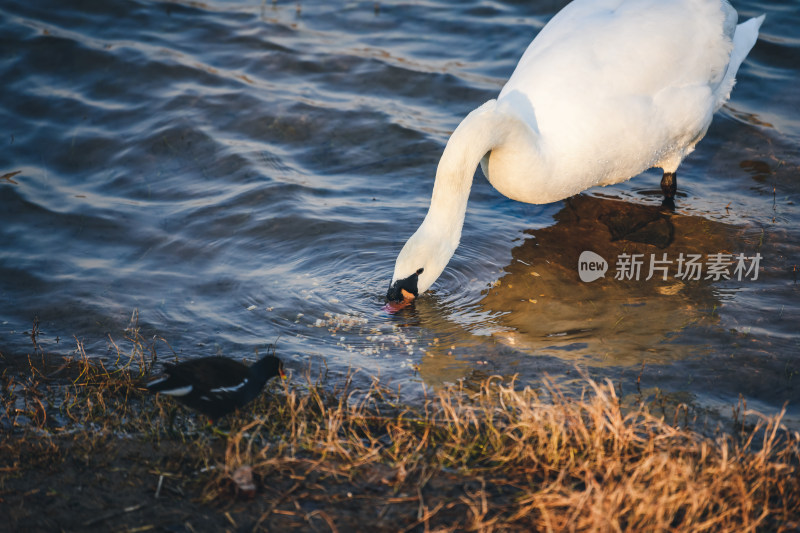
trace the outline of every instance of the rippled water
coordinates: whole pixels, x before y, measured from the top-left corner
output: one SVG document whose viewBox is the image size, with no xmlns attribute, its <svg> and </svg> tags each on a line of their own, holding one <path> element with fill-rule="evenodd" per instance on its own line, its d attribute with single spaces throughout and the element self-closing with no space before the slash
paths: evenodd
<svg viewBox="0 0 800 533">
<path fill-rule="evenodd" d="M 106 335 L 119 340 L 135 309 L 145 334 L 164 336 L 181 358 L 217 354 L 248 358 L 279 338 L 278 351 L 298 370 L 311 358 L 338 372 L 353 368 L 400 384 L 410 400 L 429 387 L 499 373 L 538 387 L 545 373 L 566 384 L 577 377 L 576 364 L 594 378 L 611 378 L 628 395 L 655 392 L 704 412 L 724 415 L 742 394 L 754 406 L 773 413 L 788 401 L 789 423 L 800 427 L 800 314 L 798 310 L 800 249 L 800 90 L 800 9 L 797 2 L 735 2 L 742 18 L 768 13 L 759 41 L 741 69 L 731 101 L 718 114 L 707 136 L 680 169 L 678 210 L 671 216 L 659 210 L 658 171 L 547 206 L 522 205 L 500 196 L 479 173 L 471 194 L 462 244 L 432 294 L 394 316 L 381 309 L 398 250 L 425 216 L 437 160 L 450 132 L 469 111 L 496 95 L 529 41 L 565 1 L 296 2 L 153 2 L 143 1 L 69 2 L 6 0 L 0 7 L 0 144 L 0 352 L 10 358 L 31 352 L 30 327 L 37 316 L 43 348 L 68 353 L 79 338 L 94 356 L 112 355 Z M 758 280 L 613 280 L 615 258 L 631 251 L 677 259 L 680 254 L 762 254 Z M 588 248 L 611 262 L 606 278 L 587 284 L 578 279 L 577 256 Z"/>
</svg>

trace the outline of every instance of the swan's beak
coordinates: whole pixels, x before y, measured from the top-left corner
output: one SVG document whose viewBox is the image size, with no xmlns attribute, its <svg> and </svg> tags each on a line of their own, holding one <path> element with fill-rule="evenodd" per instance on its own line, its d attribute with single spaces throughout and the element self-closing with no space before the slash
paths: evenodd
<svg viewBox="0 0 800 533">
<path fill-rule="evenodd" d="M 399 303 L 397 302 L 409 303 L 416 298 L 416 294 L 398 285 L 401 282 L 396 282 L 388 289 L 386 298 L 388 302 L 392 302 Z"/>
<path fill-rule="evenodd" d="M 403 280 L 393 283 L 387 293 L 387 302 L 383 308 L 383 309 L 391 314 L 396 313 L 409 306 L 417 296 L 413 293 L 398 285 L 405 281 Z"/>
<path fill-rule="evenodd" d="M 418 280 L 419 276 L 423 271 L 422 267 L 410 276 L 406 278 L 398 280 L 391 284 L 386 296 L 387 301 L 392 302 L 400 302 L 409 303 L 415 299 L 418 295 Z"/>
</svg>

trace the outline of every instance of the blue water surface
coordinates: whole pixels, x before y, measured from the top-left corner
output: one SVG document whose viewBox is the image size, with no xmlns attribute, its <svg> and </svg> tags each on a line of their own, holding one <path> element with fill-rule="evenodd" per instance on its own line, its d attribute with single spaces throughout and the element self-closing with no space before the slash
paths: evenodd
<svg viewBox="0 0 800 533">
<path fill-rule="evenodd" d="M 736 1 L 741 18 L 768 13 L 758 43 L 742 67 L 730 102 L 719 112 L 707 136 L 680 168 L 678 208 L 674 214 L 659 214 L 659 174 L 654 170 L 621 185 L 591 190 L 571 200 L 540 206 L 515 203 L 496 192 L 477 171 L 460 248 L 432 292 L 396 315 L 381 309 L 397 253 L 425 215 L 437 162 L 451 131 L 470 110 L 496 95 L 532 37 L 566 1 L 464 1 L 175 1 L 119 0 L 70 2 L 5 0 L 0 7 L 0 349 L 4 360 L 32 353 L 31 329 L 37 320 L 39 349 L 69 355 L 81 341 L 91 357 L 114 359 L 133 316 L 162 358 L 189 358 L 217 354 L 250 359 L 277 340 L 279 353 L 295 371 L 323 361 L 330 371 L 380 377 L 400 387 L 410 402 L 432 387 L 499 374 L 538 388 L 546 375 L 568 386 L 582 373 L 617 383 L 623 397 L 667 397 L 713 419 L 726 415 L 742 394 L 750 406 L 774 414 L 788 401 L 787 423 L 800 428 L 800 323 L 798 273 L 800 262 L 800 118 L 800 5 L 796 2 Z M 649 246 L 664 230 L 675 238 L 658 253 L 744 254 L 763 257 L 758 278 L 687 283 L 613 282 L 614 257 L 630 246 Z M 575 255 L 588 246 L 613 263 L 607 277 L 590 286 L 579 281 Z M 644 220 L 653 232 L 637 237 L 630 229 Z"/>
</svg>

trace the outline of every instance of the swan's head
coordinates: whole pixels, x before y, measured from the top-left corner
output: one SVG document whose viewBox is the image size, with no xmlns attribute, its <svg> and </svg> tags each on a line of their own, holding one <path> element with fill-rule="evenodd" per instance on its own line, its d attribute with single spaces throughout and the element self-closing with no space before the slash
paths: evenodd
<svg viewBox="0 0 800 533">
<path fill-rule="evenodd" d="M 412 301 L 419 295 L 419 276 L 424 273 L 424 268 L 421 267 L 414 273 L 404 278 L 393 280 L 387 293 L 386 299 L 391 302 Z"/>
<path fill-rule="evenodd" d="M 386 296 L 387 300 L 391 302 L 411 301 L 430 288 L 443 271 L 453 254 L 458 243 L 453 244 L 435 234 L 428 233 L 424 225 L 406 242 L 397 259 L 391 284 Z"/>
</svg>

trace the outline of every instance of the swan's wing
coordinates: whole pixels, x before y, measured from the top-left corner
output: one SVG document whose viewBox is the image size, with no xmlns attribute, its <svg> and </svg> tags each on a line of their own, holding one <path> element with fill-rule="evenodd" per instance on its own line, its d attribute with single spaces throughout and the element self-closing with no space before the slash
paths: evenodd
<svg viewBox="0 0 800 533">
<path fill-rule="evenodd" d="M 715 93 L 717 98 L 715 110 L 719 108 L 728 98 L 735 82 L 735 77 L 741 64 L 752 48 L 755 44 L 758 37 L 758 31 L 765 18 L 765 14 L 751 19 L 734 27 L 733 40 L 733 48 L 728 66 L 724 77 L 719 86 L 715 88 Z"/>
<path fill-rule="evenodd" d="M 719 0 L 685 0 L 666 2 L 662 0 L 575 0 L 556 15 L 531 43 L 519 62 L 501 95 L 515 89 L 542 98 L 560 98 L 546 89 L 571 89 L 614 94 L 628 93 L 654 96 L 662 87 L 704 84 L 713 86 L 719 83 L 727 70 L 732 46 L 731 18 L 737 15 L 727 3 Z"/>
<path fill-rule="evenodd" d="M 498 98 L 499 104 L 512 94 L 518 101 L 523 94 L 533 110 L 536 124 L 551 159 L 557 161 L 556 173 L 584 167 L 588 160 L 606 168 L 598 169 L 598 183 L 611 183 L 620 176 L 636 174 L 661 160 L 663 147 L 704 133 L 714 110 L 713 88 L 720 85 L 725 75 L 733 44 L 725 31 L 735 13 L 726 2 L 718 0 L 575 0 L 556 15 L 531 43 Z"/>
</svg>

